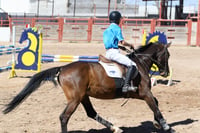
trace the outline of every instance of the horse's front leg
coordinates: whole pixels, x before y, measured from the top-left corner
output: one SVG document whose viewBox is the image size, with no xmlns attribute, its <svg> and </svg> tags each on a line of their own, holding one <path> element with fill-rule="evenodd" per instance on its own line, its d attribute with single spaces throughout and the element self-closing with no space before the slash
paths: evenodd
<svg viewBox="0 0 200 133">
<path fill-rule="evenodd" d="M 154 119 L 153 123 L 154 127 L 159 128 L 157 129 L 161 129 L 162 128 L 159 123 L 156 119 L 156 116 L 154 114 Z M 155 96 L 154 99 L 158 108 L 159 108 L 159 104 L 157 98 Z"/>
<path fill-rule="evenodd" d="M 161 125 L 160 126 L 164 131 L 172 133 L 176 132 L 166 123 L 166 121 L 160 111 L 158 107 L 158 102 L 156 98 L 155 98 L 151 92 L 152 91 L 148 91 L 144 96 L 143 94 L 144 99 L 150 108 L 153 112 L 154 114 L 154 118 L 156 122 L 154 122 L 154 124 L 156 127 L 160 127 L 157 125 Z"/>
<path fill-rule="evenodd" d="M 161 129 L 162 128 L 160 124 L 160 123 L 164 123 L 163 122 L 159 122 L 154 114 L 154 119 L 153 124 L 156 128 Z M 158 101 L 156 97 L 154 97 L 155 103 L 156 101 L 157 108 L 159 108 L 158 105 L 159 107 Z M 164 119 L 163 118 L 163 120 L 164 120 Z"/>
</svg>

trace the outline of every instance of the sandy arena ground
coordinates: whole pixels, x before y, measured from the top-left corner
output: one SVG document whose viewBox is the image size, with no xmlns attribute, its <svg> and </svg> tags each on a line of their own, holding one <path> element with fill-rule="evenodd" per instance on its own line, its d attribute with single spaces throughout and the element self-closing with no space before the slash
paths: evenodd
<svg viewBox="0 0 200 133">
<path fill-rule="evenodd" d="M 159 107 L 167 121 L 178 133 L 200 133 L 200 54 L 200 47 L 172 46 L 169 50 L 171 55 L 170 58 L 170 65 L 173 69 L 173 85 L 171 86 L 160 84 L 152 88 L 152 91 L 159 101 Z M 42 86 L 27 99 L 14 111 L 4 116 L 0 111 L 0 133 L 59 133 L 61 129 L 60 128 L 59 116 L 66 106 L 67 101 L 60 87 L 55 88 L 52 83 L 46 83 Z M 161 131 L 155 129 L 152 124 L 153 116 L 152 112 L 144 101 L 133 99 L 129 99 L 128 103 L 121 107 L 125 100 L 126 99 L 107 100 L 103 100 L 91 98 L 91 100 L 96 110 L 101 116 L 110 121 L 115 125 L 122 128 L 125 133 L 161 133 Z M 54 54 L 77 55 L 96 55 L 105 53 L 102 43 L 91 43 L 87 44 L 83 43 L 54 43 L 44 42 L 43 47 L 43 54 Z M 8 79 L 9 73 L 10 71 L 0 73 L 0 110 L 2 111 L 4 107 L 24 86 L 28 81 L 30 79 L 25 77 L 33 75 L 33 73 L 27 72 L 17 72 L 19 77 L 10 79 Z M 69 121 L 68 126 L 69 133 L 110 133 L 110 131 L 95 121 L 87 117 L 82 105 L 80 105 Z M 42 69 L 50 68 L 50 67 L 63 65 L 67 62 L 59 62 L 55 63 L 50 63 L 42 64 Z M 0 63 L 5 62 L 11 59 L 11 56 L 0 56 Z"/>
</svg>

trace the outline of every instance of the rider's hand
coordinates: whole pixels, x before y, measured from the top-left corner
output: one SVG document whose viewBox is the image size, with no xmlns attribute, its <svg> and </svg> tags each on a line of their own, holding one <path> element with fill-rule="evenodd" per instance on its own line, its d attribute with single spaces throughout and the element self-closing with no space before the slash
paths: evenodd
<svg viewBox="0 0 200 133">
<path fill-rule="evenodd" d="M 134 45 L 132 44 L 130 44 L 130 49 L 133 49 L 134 51 Z"/>
<path fill-rule="evenodd" d="M 123 40 L 119 42 L 122 44 L 122 45 L 130 47 L 130 49 L 133 49 L 134 51 L 134 45 L 127 42 Z"/>
</svg>

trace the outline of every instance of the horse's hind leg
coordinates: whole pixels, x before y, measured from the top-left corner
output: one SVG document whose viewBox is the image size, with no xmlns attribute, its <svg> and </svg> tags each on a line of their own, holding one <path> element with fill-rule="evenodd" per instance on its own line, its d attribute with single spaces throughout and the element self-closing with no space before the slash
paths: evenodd
<svg viewBox="0 0 200 133">
<path fill-rule="evenodd" d="M 76 109 L 79 104 L 79 102 L 75 101 L 70 101 L 72 102 L 68 102 L 68 103 L 62 114 L 60 115 L 60 119 L 61 125 L 62 133 L 67 133 L 67 124 L 69 119 L 73 113 Z"/>
<path fill-rule="evenodd" d="M 83 105 L 88 117 L 89 117 L 97 121 L 108 128 L 115 133 L 120 133 L 123 131 L 117 127 L 113 126 L 113 124 L 108 121 L 104 119 L 100 116 L 99 116 L 95 110 L 94 109 L 92 105 L 88 96 L 85 96 L 83 100 L 81 101 L 82 105 Z"/>
</svg>

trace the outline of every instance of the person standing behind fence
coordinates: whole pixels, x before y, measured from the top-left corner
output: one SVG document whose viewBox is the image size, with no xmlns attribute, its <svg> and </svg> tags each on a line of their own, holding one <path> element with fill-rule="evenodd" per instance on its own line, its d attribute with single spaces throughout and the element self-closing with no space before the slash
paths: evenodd
<svg viewBox="0 0 200 133">
<path fill-rule="evenodd" d="M 122 92 L 125 93 L 129 91 L 134 91 L 134 93 L 137 89 L 137 87 L 133 86 L 131 86 L 131 80 L 135 78 L 137 76 L 138 72 L 137 67 L 135 62 L 134 62 L 126 56 L 120 53 L 118 46 L 119 43 L 125 46 L 128 46 L 134 48 L 134 46 L 125 41 L 123 36 L 121 28 L 119 26 L 120 23 L 122 18 L 121 13 L 118 11 L 112 11 L 109 16 L 109 20 L 110 24 L 108 28 L 104 31 L 103 36 L 103 41 L 106 51 L 106 58 L 117 62 L 121 64 L 126 66 L 128 69 L 126 74 L 125 81 L 124 85 L 122 89 Z"/>
</svg>

